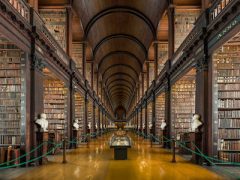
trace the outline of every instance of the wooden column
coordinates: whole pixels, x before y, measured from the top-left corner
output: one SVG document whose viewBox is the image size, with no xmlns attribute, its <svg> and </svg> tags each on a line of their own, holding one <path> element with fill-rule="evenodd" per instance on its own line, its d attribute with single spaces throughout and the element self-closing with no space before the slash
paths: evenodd
<svg viewBox="0 0 240 180">
<path fill-rule="evenodd" d="M 67 43 L 66 52 L 71 58 L 72 56 L 72 9 L 73 8 L 69 7 L 67 9 L 66 7 L 67 17 L 67 30 L 66 37 L 67 35 L 66 41 L 67 39 L 66 45 Z"/>
<path fill-rule="evenodd" d="M 32 6 L 34 10 L 38 12 L 38 0 L 28 0 L 28 2 L 30 5 L 31 6 Z"/>
<path fill-rule="evenodd" d="M 148 62 L 146 63 L 147 69 L 147 75 L 146 73 L 147 77 L 147 81 L 146 84 L 147 82 L 146 87 L 147 89 L 145 91 L 149 88 L 150 82 L 149 83 L 150 77 L 149 79 L 150 75 L 149 76 L 150 71 L 149 69 L 150 69 L 149 65 L 150 67 L 150 62 Z"/>
<path fill-rule="evenodd" d="M 155 42 L 154 45 L 154 80 L 156 80 L 159 72 L 158 71 L 158 42 Z"/>
<path fill-rule="evenodd" d="M 149 131 L 148 122 L 148 111 L 147 104 L 147 100 L 144 100 L 145 110 L 145 132 L 143 132 L 147 135 L 149 133 L 148 129 Z"/>
<path fill-rule="evenodd" d="M 101 114 L 100 110 L 100 106 L 99 105 L 98 112 L 98 118 L 97 122 L 98 120 L 97 124 L 98 122 L 98 127 L 97 131 L 100 132 L 100 112 Z"/>
<path fill-rule="evenodd" d="M 152 96 L 152 132 L 153 136 L 156 136 L 156 114 L 155 107 L 156 101 L 155 94 L 153 91 Z"/>
<path fill-rule="evenodd" d="M 195 112 L 201 116 L 201 120 L 203 121 L 203 125 L 201 130 L 202 132 L 202 140 L 201 147 L 199 147 L 202 151 L 203 153 L 207 155 L 211 155 L 211 146 L 212 148 L 211 138 L 213 133 L 212 130 L 212 119 L 209 115 L 209 109 L 211 106 L 211 100 L 209 100 L 209 88 L 207 88 L 211 85 L 209 82 L 208 61 L 207 48 L 207 44 L 205 48 L 205 53 L 206 54 L 202 55 L 202 58 L 198 60 L 197 66 L 196 83 L 196 108 Z M 200 158 L 196 159 L 196 163 L 200 163 L 205 159 L 200 160 Z"/>
<path fill-rule="evenodd" d="M 43 85 L 44 75 L 42 71 L 43 69 L 43 60 L 39 58 L 35 55 L 35 51 L 31 56 L 31 63 L 30 61 L 26 61 L 26 81 L 25 79 L 26 85 L 26 94 L 30 94 L 26 97 L 26 122 L 21 122 L 25 124 L 25 151 L 28 152 L 33 148 L 42 143 L 43 142 L 37 142 L 37 128 L 35 122 L 36 119 L 38 119 L 41 113 L 44 113 L 44 108 L 43 99 L 44 89 Z M 36 150 L 32 157 L 37 157 L 38 155 Z M 31 156 L 27 156 L 27 160 L 29 160 Z M 34 162 L 37 164 L 42 160 L 38 160 L 40 161 Z M 35 49 L 35 47 L 32 48 Z M 29 116 L 30 113 L 30 118 Z"/>
<path fill-rule="evenodd" d="M 202 11 L 206 10 L 209 6 L 210 2 L 210 0 L 201 0 L 202 7 Z"/>
<path fill-rule="evenodd" d="M 96 131 L 96 126 L 95 128 L 96 121 L 95 114 L 96 108 L 96 104 L 94 103 L 96 103 L 94 100 L 93 105 L 93 118 L 92 131 L 94 134 Z M 94 136 L 95 138 L 95 135 Z"/>
<path fill-rule="evenodd" d="M 171 91 L 170 78 L 168 75 L 165 80 L 166 84 L 165 89 L 165 117 L 167 126 L 166 127 L 163 133 L 163 135 L 169 139 L 171 138 Z M 167 61 L 166 66 L 167 64 L 167 72 L 169 72 L 170 68 L 170 61 Z M 164 147 L 170 148 L 171 146 L 171 144 L 170 143 L 166 143 L 165 142 Z"/>
<path fill-rule="evenodd" d="M 139 128 L 139 122 L 138 109 L 136 109 L 136 125 L 137 123 L 136 130 L 140 129 Z"/>
<path fill-rule="evenodd" d="M 96 84 L 97 83 L 96 87 L 97 91 L 96 89 L 97 97 L 99 97 L 99 73 L 97 71 L 97 80 Z"/>
<path fill-rule="evenodd" d="M 85 79 L 86 77 L 86 44 L 84 41 L 82 44 L 82 51 L 83 49 L 82 56 L 82 74 Z"/>
<path fill-rule="evenodd" d="M 83 127 L 84 125 L 83 129 L 83 133 L 86 134 L 87 134 L 88 130 L 88 105 L 89 101 L 88 98 L 88 94 L 86 91 L 85 95 L 85 99 L 84 102 L 85 100 L 84 107 L 84 120 Z"/>
<path fill-rule="evenodd" d="M 142 96 L 144 96 L 145 89 L 144 88 L 144 73 L 142 73 Z"/>
<path fill-rule="evenodd" d="M 91 65 L 91 86 L 93 90 L 94 77 L 94 64 L 92 60 Z"/>
<path fill-rule="evenodd" d="M 175 41 L 175 37 L 174 28 L 175 30 L 174 23 L 174 8 L 172 4 L 170 4 L 168 8 L 168 12 L 167 10 L 168 16 L 168 58 L 171 59 L 174 53 L 174 51 L 175 45 L 174 47 Z"/>
<path fill-rule="evenodd" d="M 142 111 L 143 111 L 142 105 L 141 104 L 140 111 L 140 131 L 143 132 L 143 115 Z"/>
</svg>

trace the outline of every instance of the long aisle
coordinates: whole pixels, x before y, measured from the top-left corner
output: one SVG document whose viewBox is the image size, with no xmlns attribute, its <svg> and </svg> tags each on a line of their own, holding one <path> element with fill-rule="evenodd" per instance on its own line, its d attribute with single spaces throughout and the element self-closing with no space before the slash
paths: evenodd
<svg viewBox="0 0 240 180">
<path fill-rule="evenodd" d="M 130 133 L 130 135 L 135 145 L 128 151 L 129 160 L 121 161 L 113 160 L 113 149 L 110 149 L 108 143 L 110 134 L 91 142 L 89 148 L 79 148 L 67 154 L 67 164 L 61 164 L 61 156 L 55 156 L 52 162 L 50 162 L 46 165 L 34 168 L 16 179 L 20 180 L 33 179 L 62 179 L 69 180 L 78 179 L 82 180 L 86 179 L 105 180 L 135 180 L 139 179 L 143 180 L 176 179 L 221 179 L 221 177 L 202 167 L 191 164 L 179 157 L 177 157 L 177 163 L 171 163 L 171 155 L 168 151 L 155 147 L 151 149 L 148 142 Z"/>
</svg>

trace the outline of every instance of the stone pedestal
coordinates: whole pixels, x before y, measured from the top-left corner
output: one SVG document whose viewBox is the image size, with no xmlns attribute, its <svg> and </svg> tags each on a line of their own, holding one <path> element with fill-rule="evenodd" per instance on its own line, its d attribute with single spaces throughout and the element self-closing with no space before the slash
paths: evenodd
<svg viewBox="0 0 240 180">
<path fill-rule="evenodd" d="M 190 135 L 191 146 L 191 150 L 195 151 L 196 152 L 201 153 L 197 150 L 200 149 L 201 151 L 202 147 L 201 149 L 202 133 L 200 132 L 191 132 Z M 196 153 L 192 153 L 192 157 L 191 161 L 195 163 L 199 163 L 201 158 L 200 156 L 195 154 Z"/>
<path fill-rule="evenodd" d="M 48 151 L 48 142 L 47 144 L 48 138 L 48 132 L 37 132 L 37 139 L 38 145 L 39 145 L 43 143 L 44 143 L 42 147 L 43 148 L 39 148 L 38 153 L 38 157 L 43 155 L 47 155 L 46 154 Z M 39 160 L 39 164 L 46 164 L 48 161 L 47 157 L 45 156 L 40 159 Z"/>
</svg>

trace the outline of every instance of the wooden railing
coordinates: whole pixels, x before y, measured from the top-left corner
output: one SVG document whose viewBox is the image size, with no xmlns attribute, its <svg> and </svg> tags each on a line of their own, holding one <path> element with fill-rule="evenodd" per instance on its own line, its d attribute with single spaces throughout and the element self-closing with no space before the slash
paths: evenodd
<svg viewBox="0 0 240 180">
<path fill-rule="evenodd" d="M 210 9 L 209 10 L 209 22 L 212 22 L 219 14 L 223 12 L 224 8 L 225 10 L 226 8 L 230 3 L 234 1 L 239 1 L 237 0 L 216 0 L 212 5 Z"/>
<path fill-rule="evenodd" d="M 10 6 L 17 11 L 19 15 L 23 17 L 29 24 L 30 21 L 30 7 L 27 2 L 26 2 L 23 0 L 1 0 L 5 5 Z"/>
</svg>

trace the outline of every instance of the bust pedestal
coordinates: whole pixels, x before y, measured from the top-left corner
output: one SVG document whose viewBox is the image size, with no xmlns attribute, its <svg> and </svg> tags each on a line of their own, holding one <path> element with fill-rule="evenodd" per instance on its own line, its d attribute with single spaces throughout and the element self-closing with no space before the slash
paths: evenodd
<svg viewBox="0 0 240 180">
<path fill-rule="evenodd" d="M 38 156 L 40 156 L 45 155 L 48 151 L 48 142 L 47 144 L 48 138 L 48 132 L 37 132 L 37 141 L 39 146 L 40 144 L 44 143 L 42 147 L 43 148 L 40 148 L 38 152 Z M 45 164 L 49 161 L 48 160 L 46 156 L 44 157 L 43 157 L 39 160 L 39 164 Z"/>
<path fill-rule="evenodd" d="M 202 147 L 201 149 L 202 133 L 200 132 L 190 132 L 191 150 L 192 150 L 199 153 L 198 149 L 200 149 L 201 151 Z M 192 157 L 191 161 L 198 164 L 200 161 L 201 156 L 200 158 L 200 156 L 195 154 L 196 153 L 192 153 Z"/>
<path fill-rule="evenodd" d="M 73 139 L 74 143 L 72 143 L 71 148 L 76 148 L 77 147 L 77 143 L 79 138 L 78 137 L 78 130 L 74 129 L 76 130 L 73 130 Z"/>
</svg>

